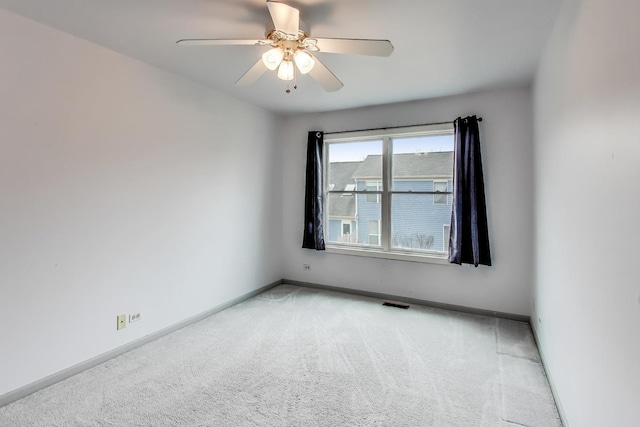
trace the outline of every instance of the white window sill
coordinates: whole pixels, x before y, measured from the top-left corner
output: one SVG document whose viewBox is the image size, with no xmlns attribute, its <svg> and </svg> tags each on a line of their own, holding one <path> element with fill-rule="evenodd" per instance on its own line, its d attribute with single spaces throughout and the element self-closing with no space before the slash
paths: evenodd
<svg viewBox="0 0 640 427">
<path fill-rule="evenodd" d="M 435 253 L 426 253 L 406 252 L 397 250 L 395 251 L 384 251 L 380 249 L 363 247 L 353 247 L 337 245 L 326 245 L 325 249 L 327 253 L 332 253 L 346 255 L 397 260 L 413 262 L 430 263 L 444 265 L 454 265 L 448 262 L 448 256 Z"/>
</svg>

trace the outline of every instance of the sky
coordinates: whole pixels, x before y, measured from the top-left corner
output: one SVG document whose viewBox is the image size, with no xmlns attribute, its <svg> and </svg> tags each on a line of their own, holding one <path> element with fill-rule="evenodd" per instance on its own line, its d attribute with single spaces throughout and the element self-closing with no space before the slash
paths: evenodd
<svg viewBox="0 0 640 427">
<path fill-rule="evenodd" d="M 453 135 L 438 135 L 436 136 L 429 136 L 398 138 L 394 138 L 393 143 L 393 154 L 428 152 L 453 151 Z M 382 155 L 382 140 L 375 140 L 373 141 L 343 143 L 333 143 L 329 145 L 329 162 L 362 161 L 368 155 Z"/>
</svg>

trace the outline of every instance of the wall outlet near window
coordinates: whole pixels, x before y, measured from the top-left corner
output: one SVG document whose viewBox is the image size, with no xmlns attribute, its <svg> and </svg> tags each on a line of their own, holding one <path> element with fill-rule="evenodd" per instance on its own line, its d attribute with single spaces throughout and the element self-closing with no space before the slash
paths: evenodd
<svg viewBox="0 0 640 427">
<path fill-rule="evenodd" d="M 305 271 L 309 271 L 311 268 L 312 267 L 308 264 L 303 264 L 303 268 Z"/>
<path fill-rule="evenodd" d="M 127 320 L 127 316 L 126 314 L 122 314 L 117 316 L 117 330 L 125 329 Z"/>
<path fill-rule="evenodd" d="M 143 313 L 141 312 L 137 312 L 139 313 L 130 314 L 129 317 L 129 323 L 137 322 L 138 321 L 142 320 L 143 316 Z"/>
</svg>

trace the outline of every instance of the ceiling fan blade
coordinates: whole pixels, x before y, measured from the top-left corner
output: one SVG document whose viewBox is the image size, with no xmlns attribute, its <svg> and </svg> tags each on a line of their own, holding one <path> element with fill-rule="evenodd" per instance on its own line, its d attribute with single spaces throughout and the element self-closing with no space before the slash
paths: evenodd
<svg viewBox="0 0 640 427">
<path fill-rule="evenodd" d="M 283 3 L 268 1 L 267 6 L 276 30 L 292 35 L 298 35 L 300 21 L 299 10 Z"/>
<path fill-rule="evenodd" d="M 255 45 L 260 46 L 271 43 L 269 41 L 254 39 L 183 39 L 178 41 L 175 43 L 182 45 L 190 46 L 203 45 Z"/>
<path fill-rule="evenodd" d="M 262 59 L 261 59 L 249 69 L 234 85 L 241 86 L 246 86 L 251 84 L 255 82 L 267 69 L 264 65 Z"/>
<path fill-rule="evenodd" d="M 394 49 L 392 43 L 388 40 L 356 39 L 332 38 L 314 38 L 317 42 L 317 47 L 320 52 L 343 54 L 353 54 L 385 57 L 390 56 Z"/>
<path fill-rule="evenodd" d="M 340 90 L 344 86 L 342 82 L 327 68 L 314 56 L 315 64 L 312 69 L 308 74 L 315 80 L 328 92 L 334 92 Z"/>
</svg>

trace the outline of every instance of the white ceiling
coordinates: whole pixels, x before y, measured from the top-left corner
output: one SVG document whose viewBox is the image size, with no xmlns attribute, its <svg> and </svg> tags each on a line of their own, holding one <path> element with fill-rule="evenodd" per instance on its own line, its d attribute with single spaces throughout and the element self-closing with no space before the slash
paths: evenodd
<svg viewBox="0 0 640 427">
<path fill-rule="evenodd" d="M 317 53 L 318 58 L 346 85 L 339 92 L 326 93 L 308 76 L 298 77 L 298 89 L 286 95 L 286 83 L 277 79 L 274 72 L 265 73 L 255 84 L 247 87 L 234 87 L 235 81 L 259 59 L 265 48 L 250 46 L 212 46 L 188 47 L 176 45 L 177 40 L 185 38 L 262 38 L 269 18 L 265 0 L 0 0 L 0 7 L 125 54 L 174 73 L 202 83 L 241 99 L 279 113 L 315 112 L 443 96 L 528 83 L 531 79 L 562 0 L 282 0 L 300 9 L 301 17 L 309 24 L 311 37 L 366 38 L 390 39 L 395 47 L 393 54 L 386 58 Z"/>
</svg>

